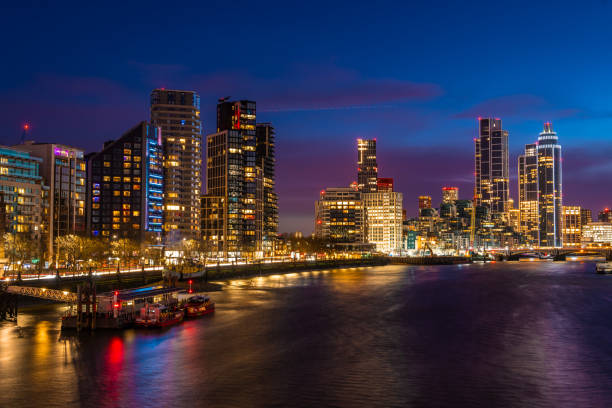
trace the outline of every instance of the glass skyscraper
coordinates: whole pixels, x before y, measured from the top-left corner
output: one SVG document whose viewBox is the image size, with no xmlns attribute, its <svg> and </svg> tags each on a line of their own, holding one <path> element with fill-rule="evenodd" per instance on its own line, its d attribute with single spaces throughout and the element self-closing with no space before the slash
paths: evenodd
<svg viewBox="0 0 612 408">
<path fill-rule="evenodd" d="M 478 137 L 474 139 L 475 143 L 475 200 L 477 206 L 487 206 L 492 214 L 504 214 L 508 211 L 509 188 L 508 153 L 508 132 L 502 129 L 502 120 L 497 118 L 478 118 L 479 126 Z"/>
<path fill-rule="evenodd" d="M 539 135 L 537 146 L 538 164 L 538 194 L 539 200 L 538 204 L 539 216 L 539 246 L 544 247 L 562 247 L 562 178 L 561 155 L 561 147 L 558 143 L 557 133 L 552 130 L 552 124 L 549 122 L 545 122 L 543 131 Z"/>
</svg>

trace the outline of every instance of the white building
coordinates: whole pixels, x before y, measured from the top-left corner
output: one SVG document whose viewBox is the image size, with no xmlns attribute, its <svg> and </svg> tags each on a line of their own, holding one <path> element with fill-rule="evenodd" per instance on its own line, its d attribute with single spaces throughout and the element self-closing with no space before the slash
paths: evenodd
<svg viewBox="0 0 612 408">
<path fill-rule="evenodd" d="M 362 197 L 366 211 L 367 235 L 367 241 L 372 244 L 375 244 L 377 251 L 387 254 L 399 254 L 402 246 L 402 194 L 398 192 L 388 191 L 381 191 L 374 193 L 363 193 Z"/>
<path fill-rule="evenodd" d="M 582 226 L 582 246 L 592 247 L 595 246 L 612 246 L 612 223 L 606 222 L 593 222 L 586 225 Z"/>
</svg>

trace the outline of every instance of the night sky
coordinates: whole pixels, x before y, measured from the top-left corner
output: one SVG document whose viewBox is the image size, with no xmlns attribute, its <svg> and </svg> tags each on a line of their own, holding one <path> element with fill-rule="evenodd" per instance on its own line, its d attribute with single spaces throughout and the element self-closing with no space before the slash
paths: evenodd
<svg viewBox="0 0 612 408">
<path fill-rule="evenodd" d="M 227 96 L 257 101 L 258 122 L 271 121 L 277 130 L 277 188 L 280 199 L 280 231 L 313 231 L 314 203 L 321 188 L 344 186 L 356 179 L 356 138 L 378 138 L 379 176 L 394 178 L 409 215 L 416 215 L 417 195 L 430 194 L 438 206 L 443 185 L 459 185 L 461 198 L 470 198 L 473 187 L 473 144 L 478 116 L 499 116 L 510 135 L 511 196 L 517 200 L 517 157 L 525 144 L 535 141 L 544 121 L 551 121 L 563 147 L 564 204 L 588 207 L 595 212 L 612 203 L 612 107 L 610 103 L 612 92 L 612 4 L 606 1 L 535 4 L 531 2 L 428 2 L 298 2 L 175 2 L 106 2 L 108 8 L 83 8 L 84 1 L 52 8 L 40 4 L 0 10 L 2 47 L 0 94 L 0 144 L 17 144 L 24 122 L 32 124 L 31 139 L 67 143 L 92 152 L 148 116 L 148 98 L 155 87 L 194 90 L 200 94 L 204 133 L 214 132 L 216 99 Z"/>
</svg>

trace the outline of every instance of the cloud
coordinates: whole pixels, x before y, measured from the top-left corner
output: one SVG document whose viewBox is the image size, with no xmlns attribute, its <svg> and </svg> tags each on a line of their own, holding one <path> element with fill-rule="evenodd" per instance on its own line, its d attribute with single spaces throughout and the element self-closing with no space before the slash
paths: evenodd
<svg viewBox="0 0 612 408">
<path fill-rule="evenodd" d="M 523 120 L 541 120 L 543 119 L 550 120 L 574 116 L 581 111 L 569 108 L 561 109 L 553 107 L 544 99 L 538 96 L 529 94 L 519 94 L 500 97 L 487 100 L 477 104 L 466 110 L 455 115 L 453 117 L 462 119 L 466 118 L 473 119 L 480 116 L 487 116 L 507 118 L 514 117 L 519 117 Z"/>
<path fill-rule="evenodd" d="M 394 78 L 368 78 L 354 71 L 333 67 L 315 67 L 308 69 L 301 67 L 284 74 L 272 78 L 236 72 L 228 72 L 194 76 L 188 79 L 177 79 L 176 84 L 189 82 L 191 89 L 200 90 L 202 96 L 218 98 L 230 95 L 234 98 L 257 99 L 259 112 L 282 112 L 378 108 L 385 105 L 418 101 L 428 101 L 436 98 L 443 94 L 441 86 L 430 83 L 420 83 Z"/>
</svg>

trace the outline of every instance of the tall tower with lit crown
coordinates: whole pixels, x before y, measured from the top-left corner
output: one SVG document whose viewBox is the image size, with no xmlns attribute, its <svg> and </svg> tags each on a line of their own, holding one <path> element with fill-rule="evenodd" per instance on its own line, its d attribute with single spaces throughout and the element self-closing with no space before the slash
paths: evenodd
<svg viewBox="0 0 612 408">
<path fill-rule="evenodd" d="M 552 123 L 546 122 L 542 131 L 539 135 L 537 146 L 538 168 L 538 201 L 539 223 L 539 246 L 544 247 L 562 247 L 562 177 L 561 154 L 561 147 L 558 143 L 557 133 L 552 130 Z"/>
</svg>

